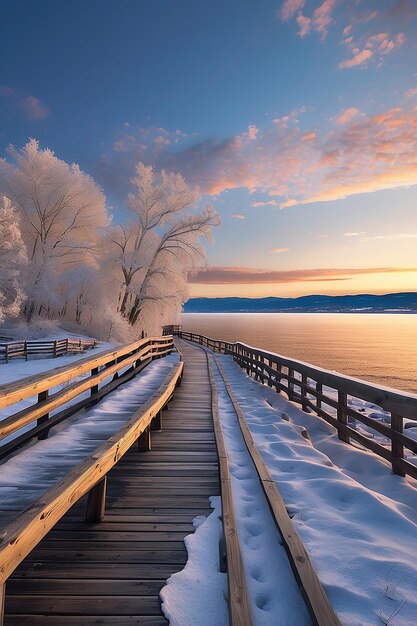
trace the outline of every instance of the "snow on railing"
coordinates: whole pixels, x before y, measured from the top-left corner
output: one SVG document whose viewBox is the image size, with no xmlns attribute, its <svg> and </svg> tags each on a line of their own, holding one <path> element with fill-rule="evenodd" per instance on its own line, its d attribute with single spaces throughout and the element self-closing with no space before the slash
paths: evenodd
<svg viewBox="0 0 417 626">
<path fill-rule="evenodd" d="M 278 392 L 284 391 L 290 400 L 302 404 L 302 410 L 314 412 L 337 429 L 339 439 L 347 444 L 354 440 L 367 449 L 371 450 L 391 464 L 393 473 L 402 476 L 409 475 L 417 480 L 417 440 L 403 433 L 405 428 L 411 433 L 414 426 L 417 430 L 417 395 L 369 383 L 365 381 L 320 368 L 307 363 L 253 347 L 240 342 L 230 342 L 218 340 L 179 329 L 175 334 L 185 339 L 207 347 L 213 351 L 232 355 L 237 364 L 257 380 L 274 388 Z"/>
<path fill-rule="evenodd" d="M 108 350 L 97 355 L 79 360 L 75 363 L 57 368 L 10 383 L 0 385 L 0 409 L 16 405 L 18 411 L 0 420 L 0 440 L 4 442 L 0 447 L 0 460 L 33 438 L 45 439 L 51 427 L 66 419 L 85 406 L 94 404 L 111 391 L 134 376 L 152 360 L 170 353 L 174 347 L 172 336 L 146 338 L 118 348 Z M 37 400 L 32 404 L 31 398 Z"/>
</svg>

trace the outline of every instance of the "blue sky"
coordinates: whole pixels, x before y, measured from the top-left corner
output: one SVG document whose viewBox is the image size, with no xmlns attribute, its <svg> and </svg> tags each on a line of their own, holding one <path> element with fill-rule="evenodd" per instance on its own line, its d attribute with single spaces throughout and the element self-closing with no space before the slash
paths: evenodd
<svg viewBox="0 0 417 626">
<path fill-rule="evenodd" d="M 0 46 L 0 140 L 2 154 L 10 143 L 20 147 L 32 136 L 67 161 L 75 161 L 101 184 L 117 219 L 122 212 L 134 163 L 138 160 L 183 173 L 189 183 L 201 186 L 203 201 L 212 203 L 223 217 L 213 246 L 207 248 L 211 273 L 200 274 L 191 285 L 193 295 L 294 295 L 317 292 L 337 293 L 417 289 L 417 8 L 413 0 L 343 0 L 213 1 L 106 1 L 38 2 L 3 0 Z"/>
</svg>

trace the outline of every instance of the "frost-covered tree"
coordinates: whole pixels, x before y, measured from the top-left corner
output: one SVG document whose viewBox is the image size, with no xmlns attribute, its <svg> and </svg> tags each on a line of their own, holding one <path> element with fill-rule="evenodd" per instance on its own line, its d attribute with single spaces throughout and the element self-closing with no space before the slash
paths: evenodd
<svg viewBox="0 0 417 626">
<path fill-rule="evenodd" d="M 6 318 L 13 318 L 18 316 L 25 296 L 22 285 L 21 274 L 27 263 L 27 257 L 26 248 L 22 238 L 20 230 L 19 217 L 9 198 L 3 196 L 0 200 L 0 323 Z"/>
<path fill-rule="evenodd" d="M 106 225 L 107 219 L 104 195 L 91 177 L 81 171 L 77 164 L 69 165 L 56 157 L 50 149 L 40 149 L 37 141 L 32 139 L 20 150 L 10 147 L 9 152 L 11 163 L 3 159 L 0 163 L 0 185 L 6 195 L 10 197 L 20 214 L 22 234 L 27 249 L 30 266 L 27 289 L 29 299 L 25 309 L 29 320 L 33 313 L 52 306 L 55 310 L 54 293 L 57 279 L 70 266 L 82 265 L 95 248 L 97 241 L 98 229 Z"/>
<path fill-rule="evenodd" d="M 136 176 L 131 180 L 135 190 L 128 195 L 128 205 L 134 216 L 128 224 L 120 226 L 113 231 L 114 262 L 119 271 L 120 294 L 119 307 L 121 315 L 127 319 L 132 327 L 139 325 L 149 331 L 150 327 L 160 327 L 161 323 L 177 317 L 186 296 L 186 274 L 204 260 L 204 251 L 200 243 L 202 237 L 210 238 L 212 226 L 218 224 L 219 218 L 211 206 L 200 212 L 191 211 L 199 198 L 198 191 L 190 189 L 180 174 L 155 173 L 152 167 L 139 163 L 136 167 Z"/>
</svg>

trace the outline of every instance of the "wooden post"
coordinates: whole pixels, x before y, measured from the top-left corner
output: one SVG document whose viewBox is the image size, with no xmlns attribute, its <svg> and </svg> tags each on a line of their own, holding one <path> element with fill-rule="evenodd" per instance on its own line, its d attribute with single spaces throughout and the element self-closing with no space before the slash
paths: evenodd
<svg viewBox="0 0 417 626">
<path fill-rule="evenodd" d="M 66 338 L 65 343 L 65 352 L 68 353 L 69 345 L 69 338 Z"/>
<path fill-rule="evenodd" d="M 38 402 L 41 402 L 47 399 L 49 394 L 48 389 L 44 391 L 39 393 L 38 396 Z M 37 424 L 38 426 L 43 424 L 48 421 L 49 417 L 49 413 L 46 414 L 37 419 Z M 45 430 L 38 434 L 38 440 L 43 440 L 47 438 L 49 433 L 49 429 L 45 429 Z"/>
<path fill-rule="evenodd" d="M 0 626 L 4 626 L 4 618 L 5 598 L 5 591 L 6 585 L 4 582 L 1 586 L 0 593 Z"/>
<path fill-rule="evenodd" d="M 88 523 L 99 523 L 103 521 L 105 513 L 106 489 L 107 477 L 106 475 L 88 492 L 88 497 L 85 516 L 85 521 Z"/>
<path fill-rule="evenodd" d="M 138 451 L 143 452 L 152 450 L 151 449 L 151 433 L 149 425 L 139 437 L 137 441 L 138 447 Z"/>
<path fill-rule="evenodd" d="M 338 424 L 347 425 L 348 421 L 347 414 L 345 408 L 347 405 L 347 393 L 340 391 L 338 391 L 338 403 L 339 405 L 337 409 L 337 418 Z M 348 435 L 338 428 L 338 438 L 342 441 L 347 442 L 345 443 L 350 443 L 350 439 Z"/>
<path fill-rule="evenodd" d="M 57 356 L 57 340 L 54 340 L 53 349 L 53 357 L 56 358 Z"/>
<path fill-rule="evenodd" d="M 95 395 L 98 391 L 98 385 L 94 385 L 93 387 L 92 385 L 90 392 L 90 396 L 91 396 Z M 91 371 L 91 376 L 94 376 L 98 374 L 98 368 L 93 368 Z"/>
<path fill-rule="evenodd" d="M 305 411 L 307 410 L 307 405 L 305 401 L 306 400 L 307 384 L 307 375 L 302 373 L 301 390 L 302 406 L 302 410 Z"/>
<path fill-rule="evenodd" d="M 394 474 L 401 476 L 407 475 L 400 465 L 399 460 L 404 458 L 404 447 L 402 443 L 391 438 L 392 465 L 392 470 Z M 403 431 L 403 419 L 401 416 L 391 412 L 391 431 L 402 433 Z"/>
<path fill-rule="evenodd" d="M 28 359 L 28 355 L 27 342 L 25 339 L 24 344 L 24 348 L 25 358 L 26 362 Z"/>
<path fill-rule="evenodd" d="M 290 368 L 288 368 L 288 396 L 290 400 L 292 399 L 294 392 L 294 384 L 290 379 L 294 378 L 294 370 Z"/>
<path fill-rule="evenodd" d="M 322 383 L 316 382 L 316 390 L 318 394 L 322 395 L 323 391 Z M 316 406 L 319 410 L 320 409 L 322 405 L 322 401 L 321 397 L 316 397 Z"/>
<path fill-rule="evenodd" d="M 151 430 L 154 431 L 161 431 L 162 429 L 162 412 L 161 409 L 153 419 L 151 423 Z"/>
<path fill-rule="evenodd" d="M 9 361 L 9 346 L 7 342 L 6 344 L 5 353 L 6 363 L 10 362 Z"/>
</svg>

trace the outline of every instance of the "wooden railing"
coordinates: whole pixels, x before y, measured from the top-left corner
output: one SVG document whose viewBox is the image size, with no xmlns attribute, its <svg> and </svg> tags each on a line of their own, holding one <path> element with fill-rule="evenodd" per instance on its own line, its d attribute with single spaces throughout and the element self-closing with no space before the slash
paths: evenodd
<svg viewBox="0 0 417 626">
<path fill-rule="evenodd" d="M 0 359 L 5 359 L 7 364 L 11 358 L 25 358 L 27 361 L 30 356 L 35 355 L 57 357 L 66 354 L 78 353 L 98 346 L 97 340 L 71 339 L 67 338 L 59 340 L 39 340 L 29 341 L 25 340 L 17 341 L 4 341 L 0 342 Z"/>
<path fill-rule="evenodd" d="M 280 392 L 285 392 L 290 400 L 300 403 L 303 410 L 312 410 L 337 429 L 339 439 L 349 444 L 352 439 L 391 463 L 393 473 L 403 476 L 408 475 L 417 479 L 417 466 L 405 459 L 404 448 L 417 455 L 417 441 L 404 434 L 405 420 L 417 420 L 417 394 L 405 393 L 316 367 L 307 363 L 249 346 L 243 343 L 218 340 L 194 333 L 179 330 L 177 334 L 184 339 L 197 343 L 217 352 L 232 355 L 237 364 L 246 370 L 247 374 Z M 348 402 L 352 398 L 359 399 L 373 404 L 390 413 L 390 423 L 383 423 L 355 409 L 355 405 Z M 386 439 L 386 445 L 373 439 L 374 433 L 381 435 Z M 357 421 L 369 430 L 359 432 L 356 427 Z"/>
<path fill-rule="evenodd" d="M 163 382 L 149 400 L 137 410 L 119 430 L 89 456 L 71 470 L 64 479 L 46 491 L 44 495 L 0 532 L 0 624 L 3 624 L 5 589 L 5 583 L 15 569 L 66 512 L 83 496 L 88 493 L 86 512 L 86 521 L 96 523 L 104 519 L 107 474 L 134 443 L 138 441 L 138 450 L 148 450 L 150 446 L 150 432 L 154 423 L 156 428 L 161 429 L 161 411 L 173 396 L 175 387 L 180 384 L 183 371 L 183 361 L 174 363 Z M 106 368 L 103 373 L 107 376 L 131 363 L 136 371 L 138 367 L 134 364 L 144 358 L 155 358 L 168 353 L 173 347 L 172 337 L 146 339 L 113 351 L 108 351 L 95 359 L 78 363 L 73 369 L 62 368 L 44 379 L 39 376 L 37 381 L 24 379 L 20 390 L 16 387 L 7 394 L 3 391 L 0 398 L 4 407 L 32 392 L 49 389 L 51 385 L 68 380 L 74 375 L 104 366 Z M 94 374 L 88 380 L 88 388 L 93 389 L 98 383 L 98 375 Z"/>
<path fill-rule="evenodd" d="M 0 421 L 0 442 L 7 437 L 8 441 L 0 445 L 0 459 L 14 451 L 34 437 L 45 440 L 51 427 L 63 421 L 85 406 L 94 404 L 111 391 L 134 376 L 153 359 L 163 356 L 171 352 L 174 346 L 172 336 L 146 338 L 116 349 L 111 349 L 92 357 L 88 357 L 77 361 L 73 364 L 50 370 L 46 372 L 18 380 L 14 383 L 0 385 L 0 409 L 8 407 L 33 397 L 35 402 Z M 85 391 L 89 391 L 89 397 L 80 400 L 56 413 L 50 414 L 65 405 Z"/>
<path fill-rule="evenodd" d="M 162 326 L 163 336 L 170 335 L 178 335 L 178 334 L 181 329 L 181 325 L 175 325 L 171 324 L 173 325 L 166 325 Z"/>
</svg>

